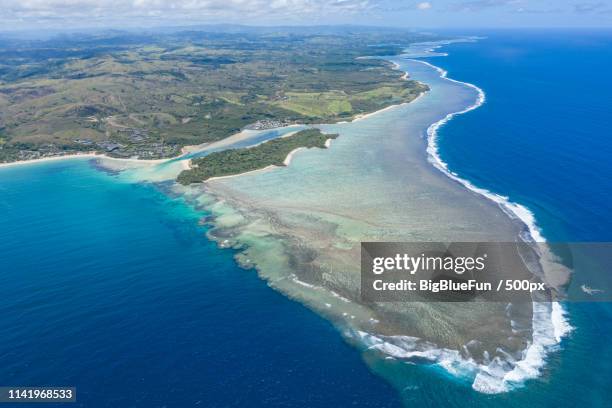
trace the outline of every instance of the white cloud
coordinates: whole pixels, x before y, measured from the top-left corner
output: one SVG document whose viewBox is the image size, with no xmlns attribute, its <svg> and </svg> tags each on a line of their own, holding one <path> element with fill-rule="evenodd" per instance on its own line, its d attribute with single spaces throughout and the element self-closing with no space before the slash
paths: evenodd
<svg viewBox="0 0 612 408">
<path fill-rule="evenodd" d="M 469 11 L 476 12 L 488 9 L 500 8 L 501 7 L 519 5 L 526 2 L 526 0 L 469 0 L 465 1 L 458 2 L 451 4 L 451 9 L 457 11 Z"/>
<path fill-rule="evenodd" d="M 601 2 L 593 2 L 589 3 L 579 3 L 574 5 L 574 11 L 579 14 L 586 13 L 595 13 L 600 12 L 605 10 L 609 10 L 605 3 Z"/>
<path fill-rule="evenodd" d="M 82 19 L 89 19 L 93 21 L 115 21 L 123 23 L 153 16 L 158 16 L 173 23 L 190 22 L 209 22 L 218 23 L 239 21 L 246 24 L 258 22 L 249 20 L 250 18 L 260 18 L 265 20 L 297 17 L 303 18 L 310 16 L 317 18 L 340 13 L 357 13 L 370 8 L 370 0 L 17 0 L 0 0 L 0 22 L 23 21 L 62 20 L 83 23 Z"/>
<path fill-rule="evenodd" d="M 247 25 L 344 24 L 436 26 L 445 25 L 470 27 L 475 24 L 485 26 L 491 25 L 490 15 L 496 15 L 501 25 L 538 25 L 571 26 L 579 23 L 573 16 L 580 16 L 583 25 L 599 24 L 612 18 L 612 10 L 608 4 L 611 0 L 374 0 L 0 0 L 0 31 L 22 28 L 61 28 L 114 27 L 118 28 L 205 24 L 242 24 Z M 556 19 L 529 17 L 544 13 L 557 15 Z M 500 20 L 505 16 L 510 17 L 508 22 Z M 479 20 L 478 14 L 488 15 Z"/>
<path fill-rule="evenodd" d="M 234 11 L 251 12 L 255 10 L 267 11 L 282 10 L 286 12 L 293 11 L 298 12 L 332 9 L 360 9 L 368 6 L 369 0 L 22 0 L 18 1 L 10 0 L 0 0 L 0 7 L 4 12 L 9 11 L 16 12 L 53 11 L 58 13 L 65 12 L 85 12 L 94 10 L 111 12 L 124 11 L 154 10 L 165 11 L 187 11 L 191 10 L 210 11 Z"/>
</svg>

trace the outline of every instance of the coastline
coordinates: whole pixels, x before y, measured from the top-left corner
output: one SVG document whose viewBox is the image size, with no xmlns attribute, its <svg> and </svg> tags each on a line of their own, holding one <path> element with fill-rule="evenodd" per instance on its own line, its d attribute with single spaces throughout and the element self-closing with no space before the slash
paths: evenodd
<svg viewBox="0 0 612 408">
<path fill-rule="evenodd" d="M 103 154 L 92 152 L 85 152 L 81 153 L 78 153 L 48 157 L 36 159 L 17 161 L 4 163 L 0 163 L 0 168 L 15 167 L 17 166 L 39 164 L 49 162 L 64 160 L 68 160 L 84 158 L 90 158 L 101 159 L 126 163 L 141 163 L 145 165 L 149 164 L 152 165 L 162 163 L 173 159 L 153 159 L 149 160 L 145 159 L 115 158 Z"/>
<path fill-rule="evenodd" d="M 359 121 L 376 115 L 401 106 L 407 104 L 415 102 L 424 95 L 428 91 L 424 91 L 419 93 L 417 97 L 407 102 L 391 105 L 376 111 L 370 113 L 362 114 L 355 115 L 351 121 L 344 123 L 350 123 Z M 394 61 L 388 60 L 392 65 L 392 69 L 396 70 L 400 70 L 401 66 Z M 404 72 L 400 78 L 404 80 L 408 80 L 409 76 L 409 72 Z"/>
<path fill-rule="evenodd" d="M 168 158 L 158 159 L 115 158 L 104 154 L 93 152 L 83 152 L 19 161 L 0 163 L 0 168 L 13 167 L 23 165 L 39 164 L 48 162 L 84 158 L 94 158 L 120 162 L 148 165 L 160 164 L 166 162 L 179 159 L 188 155 L 196 153 L 212 146 L 218 146 L 220 147 L 234 143 L 248 140 L 251 135 L 249 133 L 257 134 L 260 131 L 243 130 L 239 132 L 215 142 L 209 142 L 197 145 L 189 145 L 181 147 L 181 153 L 177 156 Z M 425 92 L 421 92 L 416 98 L 410 101 L 399 104 L 394 104 L 369 113 L 356 115 L 350 122 L 344 121 L 333 122 L 336 123 L 350 123 L 364 119 L 415 101 L 421 97 Z M 191 159 L 180 160 L 183 162 L 183 169 L 191 169 Z M 298 132 L 297 130 L 277 136 L 280 138 L 288 137 Z M 294 124 L 287 127 L 288 128 L 298 126 L 308 126 L 304 124 Z M 247 147 L 253 147 L 266 142 L 265 140 Z M 221 177 L 233 177 L 242 174 L 252 173 L 250 172 L 234 175 Z M 279 130 L 279 128 L 265 130 L 260 132 Z M 288 157 L 290 162 L 290 157 L 295 151 L 291 151 Z"/>
<path fill-rule="evenodd" d="M 545 364 L 545 359 L 548 353 L 556 348 L 564 338 L 572 332 L 573 328 L 567 318 L 567 312 L 559 302 L 551 302 L 550 318 L 541 314 L 546 314 L 546 304 L 534 302 L 533 327 L 533 343 L 525 350 L 523 360 L 519 361 L 516 367 L 504 376 L 504 381 L 499 388 L 491 388 L 486 382 L 478 382 L 479 378 L 475 378 L 474 387 L 486 393 L 495 393 L 508 391 L 509 382 L 520 382 L 538 377 Z M 413 61 L 424 64 L 438 71 L 443 79 L 470 87 L 477 91 L 479 97 L 474 104 L 460 111 L 447 114 L 444 118 L 430 125 L 427 130 L 427 152 L 429 162 L 449 178 L 459 183 L 469 190 L 497 204 L 508 216 L 519 220 L 527 227 L 528 233 L 520 237 L 527 241 L 545 243 L 546 240 L 537 224 L 534 213 L 526 207 L 520 204 L 511 202 L 507 197 L 476 186 L 468 180 L 462 178 L 450 170 L 439 154 L 438 137 L 438 132 L 440 128 L 450 121 L 453 117 L 467 113 L 480 107 L 486 102 L 486 94 L 482 89 L 473 84 L 449 78 L 447 71 L 426 61 L 413 59 Z M 548 322 L 541 319 L 550 320 L 553 327 L 554 339 L 547 336 L 536 336 Z M 547 253 L 540 253 L 541 262 L 552 262 L 553 254 Z"/>
<path fill-rule="evenodd" d="M 410 102 L 406 102 L 399 104 L 395 104 L 370 113 L 365 114 L 361 114 L 355 115 L 355 117 L 350 121 L 344 123 L 351 123 L 360 121 L 379 114 L 396 108 L 408 103 L 411 103 L 417 100 L 423 93 L 422 93 Z"/>
<path fill-rule="evenodd" d="M 530 328 L 534 342 L 522 350 L 522 356 L 514 361 L 510 370 L 500 372 L 488 363 L 479 363 L 451 348 L 427 346 L 432 348 L 424 354 L 413 340 L 407 341 L 408 337 L 400 335 L 382 336 L 371 333 L 381 333 L 380 327 L 373 332 L 347 329 L 340 323 L 342 332 L 361 346 L 401 359 L 406 359 L 423 357 L 444 368 L 455 376 L 462 376 L 456 371 L 459 366 L 462 371 L 474 373 L 472 388 L 482 393 L 501 393 L 523 384 L 525 380 L 538 376 L 549 352 L 554 350 L 570 329 L 565 319 L 562 307 L 557 304 L 544 305 L 534 302 Z M 259 244 L 249 238 L 255 231 L 248 231 L 249 223 L 258 218 L 254 214 L 258 206 L 266 205 L 253 199 L 245 189 L 249 189 L 261 179 L 265 185 L 278 185 L 277 177 L 271 172 L 263 176 L 258 176 L 247 183 L 236 177 L 229 183 L 215 184 L 210 194 L 229 208 L 209 208 L 218 218 L 214 223 L 216 231 L 220 231 L 223 236 L 237 236 L 232 239 L 250 249 L 244 254 L 252 260 Z M 360 314 L 359 321 L 363 319 L 362 313 L 372 322 L 380 322 L 375 316 L 369 315 L 358 307 L 353 301 L 349 301 L 354 313 L 337 311 L 338 305 L 331 306 L 332 301 L 323 294 L 327 292 L 338 293 L 328 287 L 296 275 L 291 280 L 304 288 L 319 293 L 313 294 L 297 292 L 286 283 L 280 283 L 284 275 L 269 271 L 269 262 L 258 263 L 255 259 L 256 267 L 262 277 L 278 290 L 306 304 L 337 322 L 337 318 L 352 321 Z M 437 168 L 445 179 L 461 184 L 460 189 L 472 195 L 474 191 L 464 184 L 436 166 L 435 153 L 436 130 L 456 115 L 470 111 L 482 105 L 485 100 L 485 93 L 474 85 L 447 78 L 445 71 L 426 62 L 407 58 L 407 60 L 426 65 L 437 72 L 439 78 L 477 91 L 477 101 L 450 113 L 426 126 L 427 139 L 423 159 L 429 165 Z M 301 213 L 313 211 L 306 204 L 284 204 L 275 210 L 274 204 L 270 203 L 269 213 L 277 217 L 291 211 Z M 487 203 L 506 215 L 509 221 L 522 227 L 527 226 L 523 219 L 510 213 L 497 202 L 482 194 L 475 194 Z M 364 116 L 369 118 L 383 112 L 391 113 L 391 109 L 407 104 L 397 104 Z M 365 117 L 359 117 L 349 122 L 342 122 L 335 125 L 349 125 Z M 342 132 L 338 132 L 333 125 L 329 132 L 340 133 L 339 144 L 343 142 Z M 294 234 L 290 228 L 288 232 L 275 231 L 281 238 L 286 234 Z M 231 220 L 230 225 L 224 225 L 226 213 Z M 336 213 L 330 212 L 324 217 L 337 217 Z M 244 222 L 239 220 L 246 216 L 245 211 L 251 213 Z M 429 93 L 423 92 L 411 102 Z M 286 174 L 282 179 L 292 178 L 292 174 Z M 323 209 L 315 209 L 320 214 L 324 213 Z M 279 225 L 291 219 L 282 219 Z M 363 341 L 366 337 L 374 342 Z M 257 240 L 266 240 L 262 235 Z M 342 296 L 349 294 L 341 290 Z M 271 244 L 260 244 L 265 247 Z M 329 156 L 328 161 L 334 160 Z M 294 237 L 298 241 L 304 240 Z"/>
<path fill-rule="evenodd" d="M 91 152 L 93 153 L 79 153 L 64 155 L 41 158 L 3 163 L 0 163 L 0 168 L 13 167 L 24 165 L 36 164 L 55 161 L 82 158 L 96 158 L 103 157 L 103 155 Z"/>
<path fill-rule="evenodd" d="M 282 166 L 273 165 L 269 165 L 263 168 L 235 174 L 224 176 L 220 176 L 212 177 L 203 181 L 205 183 L 216 180 L 228 179 L 231 178 L 250 174 L 254 174 L 271 170 L 278 168 L 289 166 L 295 154 L 299 151 L 308 149 L 304 147 L 298 147 L 289 152 L 284 160 Z M 332 139 L 330 138 L 325 141 L 325 149 L 330 148 Z M 290 136 L 296 132 L 292 132 L 285 135 L 281 136 L 281 138 Z M 190 163 L 192 160 L 186 160 L 182 162 Z"/>
<path fill-rule="evenodd" d="M 213 181 L 234 178 L 240 176 L 251 174 L 255 174 L 271 170 L 279 167 L 280 166 L 272 165 L 271 165 L 266 166 L 266 167 L 245 172 L 241 173 L 223 176 L 217 176 L 209 178 L 203 181 L 203 183 L 207 183 Z"/>
<path fill-rule="evenodd" d="M 157 159 L 117 158 L 94 152 L 82 152 L 28 160 L 0 163 L 0 169 L 25 165 L 30 165 L 63 160 L 68 160 L 84 158 L 101 159 L 123 163 L 129 163 L 147 165 L 154 165 L 180 159 L 186 156 L 197 153 L 211 147 L 222 147 L 247 140 L 252 136 L 261 132 L 272 131 L 279 129 L 279 128 L 261 131 L 243 130 L 218 141 L 214 142 L 209 142 L 197 145 L 188 145 L 181 148 L 181 153 L 177 156 L 169 158 Z M 394 104 L 369 113 L 356 115 L 351 121 L 339 121 L 334 123 L 338 124 L 345 123 L 350 123 L 370 117 L 415 101 L 421 97 L 426 91 L 420 93 L 416 98 L 410 101 L 399 104 Z M 191 158 L 181 160 L 182 167 L 185 171 L 191 168 Z M 277 136 L 280 138 L 289 137 L 297 132 L 297 130 Z M 286 127 L 287 128 L 303 126 L 308 126 L 304 124 L 293 124 Z M 243 174 L 251 173 L 253 171 L 234 175 L 221 177 L 234 177 Z M 247 147 L 253 147 L 266 142 L 265 140 Z M 285 165 L 291 161 L 293 151 L 288 154 L 289 161 Z M 216 177 L 208 180 L 216 179 Z M 258 171 L 263 169 L 253 170 Z"/>
<path fill-rule="evenodd" d="M 230 144 L 229 142 L 242 141 L 249 139 L 249 132 L 255 132 L 251 130 L 242 130 L 242 131 L 216 142 L 199 145 L 192 145 L 183 147 L 181 155 L 172 159 L 178 159 L 184 156 L 202 151 L 203 149 L 218 145 L 223 146 Z M 352 123 L 369 118 L 414 102 L 423 96 L 428 91 L 423 91 L 416 97 L 410 101 L 397 104 L 390 105 L 375 111 L 365 114 L 358 114 L 349 121 L 338 121 L 330 124 L 339 124 Z M 281 166 L 270 165 L 264 168 L 237 174 L 225 176 L 213 177 L 204 181 L 205 182 L 244 175 L 264 170 L 270 170 Z M 283 162 L 284 166 L 288 166 L 291 162 L 293 155 L 303 147 L 299 147 L 290 152 Z M 300 130 L 296 130 L 278 136 L 278 138 L 290 137 Z M 191 158 L 182 161 L 185 162 L 184 169 L 191 169 Z M 250 149 L 269 140 L 265 140 L 248 146 Z M 327 139 L 325 144 L 327 149 L 331 144 L 332 139 Z M 293 124 L 285 128 L 299 126 L 309 126 L 305 124 Z M 270 131 L 281 129 L 279 128 L 265 130 Z M 408 78 L 408 72 L 404 75 Z"/>
<path fill-rule="evenodd" d="M 295 153 L 306 148 L 301 147 L 298 147 L 290 152 L 289 153 L 284 160 L 283 163 L 284 166 L 289 166 Z M 327 144 L 327 139 L 325 143 Z"/>
<path fill-rule="evenodd" d="M 531 236 L 536 242 L 539 232 L 532 213 L 525 207 L 509 202 L 507 198 L 473 186 L 469 181 L 462 179 L 450 171 L 438 154 L 437 137 L 437 130 L 456 115 L 468 112 L 481 106 L 485 101 L 485 95 L 483 91 L 474 85 L 454 80 L 446 77 L 447 72 L 427 62 L 418 60 L 413 61 L 428 65 L 439 72 L 441 78 L 473 88 L 479 93 L 479 97 L 475 104 L 461 111 L 451 113 L 439 121 L 432 124 L 427 128 L 427 157 L 431 164 L 451 179 L 462 184 L 465 188 L 482 196 L 495 203 L 509 216 L 519 220 L 528 227 Z M 534 343 L 525 353 L 525 359 L 517 364 L 516 370 L 506 374 L 508 381 L 515 382 L 523 381 L 526 372 L 528 378 L 533 378 L 539 374 L 539 370 L 544 364 L 542 353 L 545 353 L 547 348 L 554 347 L 570 329 L 560 324 L 555 324 L 555 335 L 556 343 Z M 185 154 L 169 159 L 150 160 L 128 159 L 117 159 L 100 154 L 90 153 L 83 153 L 18 162 L 4 163 L 8 166 L 37 163 L 56 160 L 89 157 L 146 164 L 155 164 L 177 159 Z M 427 93 L 423 92 L 410 102 L 388 106 L 377 111 L 355 117 L 350 123 L 357 122 L 415 101 Z M 265 168 L 239 174 L 212 178 L 206 181 L 234 179 L 238 176 L 253 173 L 261 173 L 265 170 L 279 166 L 269 166 Z M 553 319 L 563 321 L 563 309 L 558 305 L 553 305 Z M 479 383 L 475 382 L 475 388 L 482 392 L 487 392 L 488 383 Z M 285 165 L 290 165 L 293 153 L 301 148 L 299 148 L 289 153 L 285 161 Z M 540 366 L 531 364 L 528 359 L 540 360 Z M 504 392 L 508 389 L 488 389 L 492 392 Z M 182 160 L 182 165 L 189 165 L 190 159 Z M 383 340 L 381 344 L 388 349 L 388 343 Z M 310 283 L 302 282 L 301 285 L 311 285 Z M 537 328 L 534 323 L 534 338 Z M 525 222 L 525 218 L 528 222 L 531 214 L 531 223 Z"/>
<path fill-rule="evenodd" d="M 221 140 L 194 145 L 188 145 L 181 147 L 179 155 L 172 157 L 160 159 L 115 158 L 101 153 L 91 152 L 80 152 L 43 158 L 10 162 L 4 163 L 0 163 L 0 168 L 22 165 L 35 164 L 61 160 L 67 160 L 79 158 L 96 158 L 121 162 L 126 163 L 158 164 L 179 159 L 186 156 L 197 153 L 214 146 L 223 147 L 231 144 L 249 139 L 253 134 L 280 129 L 281 128 L 273 128 L 260 131 L 256 131 L 249 129 L 244 129 Z M 428 91 L 423 91 L 417 95 L 414 99 L 404 102 L 390 105 L 375 111 L 355 115 L 350 121 L 340 120 L 328 124 L 335 124 L 350 123 L 362 120 L 416 101 Z M 183 169 L 187 170 L 191 168 L 191 158 L 184 160 Z M 309 126 L 305 124 L 295 123 L 283 128 Z M 392 69 L 399 70 L 399 65 L 393 61 L 389 61 L 392 65 Z M 281 137 L 289 137 L 297 132 L 298 130 L 278 136 Z M 405 72 L 400 79 L 408 80 L 409 76 L 408 72 Z M 247 147 L 253 147 L 266 141 L 261 142 Z"/>
</svg>

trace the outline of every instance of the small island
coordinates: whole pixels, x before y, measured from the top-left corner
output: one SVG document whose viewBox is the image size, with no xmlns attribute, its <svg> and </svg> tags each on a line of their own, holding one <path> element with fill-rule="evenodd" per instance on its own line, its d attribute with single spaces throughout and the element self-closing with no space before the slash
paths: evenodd
<svg viewBox="0 0 612 408">
<path fill-rule="evenodd" d="M 299 148 L 310 148 L 314 147 L 325 148 L 328 140 L 337 138 L 338 134 L 324 134 L 318 129 L 306 129 L 285 137 L 268 141 L 250 148 L 233 149 L 216 152 L 204 157 L 192 160 L 191 169 L 185 170 L 179 174 L 177 181 L 185 185 L 202 182 L 214 177 L 230 176 L 264 168 L 271 165 L 284 166 L 286 158 L 295 150 Z"/>
</svg>

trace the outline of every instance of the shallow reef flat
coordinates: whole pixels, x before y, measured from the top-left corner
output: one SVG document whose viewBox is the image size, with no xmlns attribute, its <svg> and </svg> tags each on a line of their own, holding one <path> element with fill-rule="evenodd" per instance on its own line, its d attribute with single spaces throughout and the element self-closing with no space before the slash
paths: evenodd
<svg viewBox="0 0 612 408">
<path fill-rule="evenodd" d="M 499 360 L 503 372 L 512 371 L 512 361 L 520 361 L 525 350 L 532 341 L 532 305 L 508 309 L 505 303 L 387 303 L 365 304 L 360 301 L 360 241 L 516 241 L 526 227 L 519 220 L 511 218 L 495 203 L 467 189 L 432 166 L 427 160 L 427 128 L 450 113 L 461 111 L 474 104 L 478 97 L 476 89 L 440 77 L 439 72 L 423 63 L 405 58 L 397 58 L 393 61 L 412 78 L 426 83 L 431 90 L 414 101 L 353 122 L 320 126 L 323 132 L 339 134 L 328 149 L 297 151 L 289 167 L 211 181 L 200 187 L 187 188 L 183 191 L 195 198 L 214 215 L 212 235 L 224 246 L 243 247 L 238 259 L 244 266 L 254 266 L 273 287 L 323 313 L 345 329 L 346 334 L 387 354 L 401 355 L 397 350 L 403 350 L 406 356 L 416 349 L 430 347 L 456 351 L 459 357 L 477 365 Z M 377 345 L 382 337 L 388 340 Z"/>
</svg>

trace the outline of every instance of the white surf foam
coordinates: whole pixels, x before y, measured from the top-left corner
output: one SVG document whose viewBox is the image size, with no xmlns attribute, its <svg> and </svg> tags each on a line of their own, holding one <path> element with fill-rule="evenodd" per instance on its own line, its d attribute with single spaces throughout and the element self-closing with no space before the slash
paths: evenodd
<svg viewBox="0 0 612 408">
<path fill-rule="evenodd" d="M 377 335 L 363 331 L 357 331 L 349 334 L 356 338 L 370 350 L 375 350 L 392 357 L 407 361 L 426 361 L 442 369 L 456 377 L 471 382 L 473 389 L 482 393 L 491 394 L 503 393 L 522 386 L 526 380 L 537 378 L 545 364 L 546 357 L 550 352 L 558 349 L 561 339 L 572 330 L 564 316 L 565 312 L 558 303 L 534 303 L 533 332 L 533 343 L 524 350 L 520 359 L 516 359 L 501 349 L 497 350 L 499 355 L 492 359 L 486 358 L 484 363 L 478 363 L 473 358 L 462 356 L 459 351 L 440 347 L 415 337 L 405 336 L 389 336 Z"/>
<path fill-rule="evenodd" d="M 450 373 L 462 377 L 473 377 L 472 388 L 480 392 L 492 394 L 506 392 L 516 387 L 522 386 L 526 380 L 536 378 L 545 364 L 546 356 L 551 352 L 558 349 L 560 343 L 573 329 L 568 320 L 566 312 L 558 302 L 546 303 L 534 302 L 533 307 L 532 330 L 532 343 L 524 350 L 521 359 L 517 360 L 508 355 L 502 360 L 498 355 L 487 364 L 478 364 L 471 358 L 464 358 L 458 351 L 440 348 L 407 336 L 378 336 L 358 331 L 357 336 L 370 348 L 401 359 L 424 358 L 442 367 Z M 509 198 L 478 187 L 449 170 L 447 163 L 440 158 L 437 141 L 439 129 L 455 116 L 469 112 L 483 105 L 487 99 L 483 90 L 473 84 L 455 80 L 447 77 L 448 72 L 428 62 L 415 59 L 410 60 L 427 65 L 439 72 L 441 78 L 470 87 L 476 91 L 478 96 L 476 102 L 463 110 L 449 114 L 439 121 L 433 124 L 427 129 L 428 143 L 427 147 L 428 159 L 433 165 L 447 176 L 475 192 L 498 204 L 503 211 L 513 218 L 521 221 L 526 227 L 526 232 L 522 238 L 532 242 L 546 242 L 536 222 L 534 214 L 525 206 L 510 201 Z"/>
</svg>

